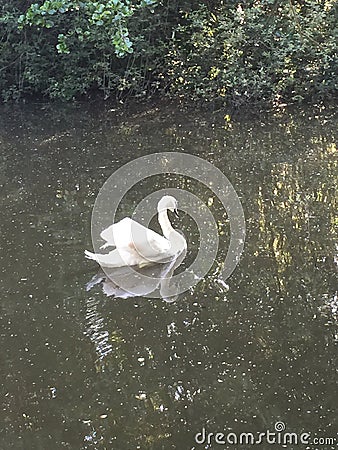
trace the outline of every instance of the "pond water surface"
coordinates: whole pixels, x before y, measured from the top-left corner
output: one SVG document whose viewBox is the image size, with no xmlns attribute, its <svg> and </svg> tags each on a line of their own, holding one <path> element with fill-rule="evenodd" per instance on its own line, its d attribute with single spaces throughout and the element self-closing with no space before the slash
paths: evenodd
<svg viewBox="0 0 338 450">
<path fill-rule="evenodd" d="M 0 109 L 1 260 L 1 375 L 0 448 L 17 450 L 74 449 L 183 449 L 254 448 L 253 443 L 235 443 L 241 433 L 263 433 L 281 431 L 310 434 L 306 444 L 291 444 L 286 448 L 332 449 L 337 442 L 326 438 L 337 438 L 336 344 L 337 340 L 337 185 L 336 118 L 333 109 L 316 109 L 229 121 L 219 116 L 171 107 L 147 107 L 124 114 L 107 106 L 83 106 L 29 105 Z M 119 218 L 130 214 L 135 204 L 152 190 L 174 188 L 188 189 L 207 204 L 219 226 L 220 244 L 216 262 L 205 279 L 170 303 L 160 298 L 133 297 L 128 299 L 107 297 L 98 284 L 86 292 L 86 284 L 97 271 L 97 264 L 84 258 L 83 250 L 92 248 L 90 221 L 95 198 L 106 179 L 123 164 L 153 152 L 183 152 L 201 157 L 218 167 L 229 179 L 242 202 L 246 220 L 246 243 L 240 263 L 225 284 L 218 281 L 219 269 L 229 242 L 229 225 L 222 204 L 205 187 L 186 176 L 157 176 L 139 184 L 124 200 Z M 188 238 L 188 262 L 196 253 L 199 237 L 192 221 L 184 214 L 174 222 Z M 227 443 L 217 443 L 209 433 L 223 433 Z M 263 439 L 260 448 L 282 448 Z"/>
</svg>

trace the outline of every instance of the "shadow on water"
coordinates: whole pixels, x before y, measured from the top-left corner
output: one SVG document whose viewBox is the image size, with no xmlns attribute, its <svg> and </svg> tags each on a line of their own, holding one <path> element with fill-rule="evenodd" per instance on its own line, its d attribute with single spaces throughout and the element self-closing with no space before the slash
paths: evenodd
<svg viewBox="0 0 338 450">
<path fill-rule="evenodd" d="M 194 436 L 204 428 L 210 433 L 273 432 L 276 422 L 283 422 L 290 433 L 310 432 L 312 437 L 336 437 L 336 420 L 337 264 L 337 219 L 336 188 L 337 184 L 336 113 L 331 107 L 228 121 L 204 113 L 166 107 L 152 107 L 121 113 L 108 107 L 29 105 L 22 108 L 4 108 L 0 111 L 1 257 L 1 369 L 0 448 L 13 449 L 77 448 L 86 449 L 182 449 L 222 447 L 214 443 L 196 444 Z M 94 263 L 83 259 L 83 249 L 91 247 L 90 216 L 96 195 L 107 177 L 129 160 L 157 151 L 187 152 L 204 158 L 222 170 L 236 189 L 246 214 L 247 236 L 244 254 L 234 274 L 224 284 L 217 281 L 229 242 L 229 223 L 223 208 L 211 191 L 186 176 L 151 177 L 125 196 L 116 219 L 130 215 L 136 203 L 154 189 L 180 188 L 190 190 L 208 205 L 217 222 L 220 239 L 217 260 L 208 276 L 172 303 L 145 295 L 128 298 L 105 278 L 100 284 L 116 297 L 107 297 L 98 286 L 87 292 L 84 286 L 96 270 Z M 190 265 L 198 248 L 199 234 L 194 223 L 184 214 L 175 224 L 188 238 L 188 252 L 184 264 Z M 335 448 L 329 444 L 309 448 Z M 232 448 L 248 448 L 237 444 Z"/>
</svg>

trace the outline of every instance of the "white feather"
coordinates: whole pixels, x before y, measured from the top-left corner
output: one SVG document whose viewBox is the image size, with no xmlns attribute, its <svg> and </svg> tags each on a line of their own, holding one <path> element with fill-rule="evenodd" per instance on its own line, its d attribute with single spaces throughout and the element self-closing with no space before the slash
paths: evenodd
<svg viewBox="0 0 338 450">
<path fill-rule="evenodd" d="M 102 231 L 100 235 L 102 239 L 106 241 L 101 247 L 103 249 L 112 246 L 117 248 L 106 254 L 96 253 L 85 251 L 85 256 L 90 259 L 94 260 L 104 267 L 117 267 L 139 265 L 140 267 L 159 262 L 167 262 L 172 258 L 176 256 L 186 248 L 186 242 L 183 236 L 172 228 L 167 213 L 168 209 L 172 211 L 176 210 L 177 202 L 175 198 L 170 196 L 164 196 L 160 201 L 158 205 L 158 217 L 164 236 L 162 236 L 152 230 L 147 228 L 130 218 L 125 218 Z"/>
</svg>

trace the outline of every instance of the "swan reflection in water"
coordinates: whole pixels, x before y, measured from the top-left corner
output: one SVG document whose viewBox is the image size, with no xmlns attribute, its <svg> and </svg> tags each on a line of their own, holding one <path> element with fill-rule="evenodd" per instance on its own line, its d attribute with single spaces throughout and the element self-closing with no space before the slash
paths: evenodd
<svg viewBox="0 0 338 450">
<path fill-rule="evenodd" d="M 166 302 L 171 303 L 177 300 L 181 291 L 179 290 L 180 286 L 172 279 L 174 272 L 182 262 L 187 254 L 185 249 L 178 257 L 167 263 L 163 264 L 158 263 L 154 265 L 141 268 L 137 266 L 131 267 L 124 267 L 105 269 L 105 272 L 101 269 L 86 285 L 87 292 L 100 283 L 104 292 L 108 297 L 126 298 L 143 296 L 162 297 Z M 100 300 L 94 296 L 90 296 L 86 301 L 86 326 L 85 335 L 89 337 L 93 344 L 97 355 L 96 366 L 96 370 L 105 371 L 105 361 L 108 355 L 114 351 L 113 345 L 110 341 L 104 318 L 100 309 Z"/>
<path fill-rule="evenodd" d="M 177 257 L 164 264 L 158 263 L 150 266 L 142 267 L 134 266 L 130 267 L 128 266 L 112 268 L 105 268 L 105 272 L 101 269 L 86 285 L 86 290 L 88 291 L 98 284 L 102 284 L 102 289 L 106 296 L 112 297 L 123 298 L 138 297 L 143 296 L 160 297 L 166 302 L 171 303 L 177 300 L 180 287 L 172 278 L 175 270 L 177 269 L 184 259 L 187 252 L 185 248 Z"/>
</svg>

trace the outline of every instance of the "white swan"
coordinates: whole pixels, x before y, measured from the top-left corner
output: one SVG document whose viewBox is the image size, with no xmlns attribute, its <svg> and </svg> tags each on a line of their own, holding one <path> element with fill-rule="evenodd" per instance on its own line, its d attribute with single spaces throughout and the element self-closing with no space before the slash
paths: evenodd
<svg viewBox="0 0 338 450">
<path fill-rule="evenodd" d="M 103 248 L 113 246 L 117 248 L 107 254 L 93 253 L 86 250 L 84 255 L 88 258 L 94 260 L 104 267 L 111 267 L 109 268 L 137 265 L 141 267 L 160 262 L 165 263 L 174 258 L 187 248 L 186 240 L 180 233 L 174 230 L 169 220 L 167 211 L 169 210 L 177 215 L 177 200 L 171 196 L 165 196 L 158 202 L 158 218 L 164 237 L 138 223 L 130 218 L 125 218 L 117 223 L 110 226 L 100 234 L 101 238 L 107 242 L 100 247 Z"/>
</svg>

